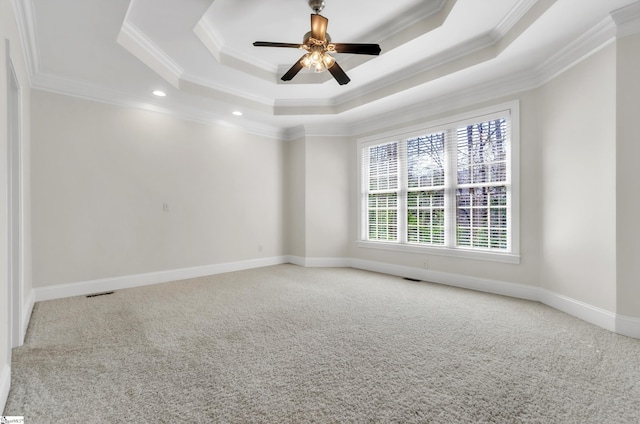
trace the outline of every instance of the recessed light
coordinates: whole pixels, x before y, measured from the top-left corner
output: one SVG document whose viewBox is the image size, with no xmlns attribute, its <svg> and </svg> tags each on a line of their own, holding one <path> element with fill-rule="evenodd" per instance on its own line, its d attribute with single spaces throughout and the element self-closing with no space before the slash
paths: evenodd
<svg viewBox="0 0 640 424">
<path fill-rule="evenodd" d="M 233 111 L 232 114 L 236 116 L 241 116 L 244 114 L 240 111 Z"/>
<path fill-rule="evenodd" d="M 163 97 L 167 95 L 166 94 L 164 91 L 159 90 L 155 90 L 154 92 L 153 90 L 153 94 L 159 97 Z"/>
</svg>

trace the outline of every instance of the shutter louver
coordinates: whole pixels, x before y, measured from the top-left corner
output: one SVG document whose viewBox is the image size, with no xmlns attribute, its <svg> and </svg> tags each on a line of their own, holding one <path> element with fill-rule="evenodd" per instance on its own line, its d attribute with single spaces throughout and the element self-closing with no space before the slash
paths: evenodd
<svg viewBox="0 0 640 424">
<path fill-rule="evenodd" d="M 362 238 L 369 241 L 392 242 L 396 244 L 509 252 L 511 248 L 510 242 L 511 208 L 510 113 L 502 112 L 476 119 L 451 123 L 431 131 L 397 141 L 363 143 L 360 149 L 363 227 Z"/>
<path fill-rule="evenodd" d="M 367 227 L 369 240 L 386 241 L 398 241 L 398 200 L 399 178 L 399 160 L 398 143 L 394 142 L 375 146 L 367 148 L 368 178 L 368 187 L 367 204 L 368 218 Z"/>
<path fill-rule="evenodd" d="M 405 141 L 406 145 L 407 177 L 408 182 L 406 206 L 407 214 L 407 243 L 445 245 L 445 211 L 444 207 L 445 185 L 445 132 L 434 134 L 414 138 Z"/>
<path fill-rule="evenodd" d="M 507 172 L 508 126 L 505 117 L 460 127 L 456 130 L 457 164 L 456 215 L 456 245 L 462 247 L 494 249 L 508 249 L 508 231 Z"/>
</svg>

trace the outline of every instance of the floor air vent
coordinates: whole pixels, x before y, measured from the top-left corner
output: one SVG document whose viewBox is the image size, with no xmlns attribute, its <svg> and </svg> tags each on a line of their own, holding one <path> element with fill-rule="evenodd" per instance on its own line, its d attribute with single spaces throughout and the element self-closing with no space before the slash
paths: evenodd
<svg viewBox="0 0 640 424">
<path fill-rule="evenodd" d="M 101 296 L 109 295 L 114 293 L 114 291 L 108 291 L 110 292 L 106 292 L 91 294 L 86 296 L 87 298 L 91 298 Z"/>
</svg>

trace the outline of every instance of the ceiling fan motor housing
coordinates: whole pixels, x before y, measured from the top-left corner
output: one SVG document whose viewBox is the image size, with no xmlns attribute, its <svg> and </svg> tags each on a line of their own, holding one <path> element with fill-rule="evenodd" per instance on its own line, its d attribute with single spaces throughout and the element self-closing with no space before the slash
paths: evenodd
<svg viewBox="0 0 640 424">
<path fill-rule="evenodd" d="M 325 4 L 324 0 L 309 0 L 308 3 L 310 7 L 315 13 L 320 13 L 318 12 L 322 11 L 325 6 Z"/>
<path fill-rule="evenodd" d="M 309 41 L 311 38 L 312 33 L 310 32 L 308 32 L 304 35 L 303 40 L 303 45 L 310 45 Z M 329 34 L 327 33 L 325 33 L 325 40 L 326 44 L 332 43 L 331 42 L 331 38 Z M 319 40 L 319 41 L 323 41 L 324 40 Z"/>
</svg>

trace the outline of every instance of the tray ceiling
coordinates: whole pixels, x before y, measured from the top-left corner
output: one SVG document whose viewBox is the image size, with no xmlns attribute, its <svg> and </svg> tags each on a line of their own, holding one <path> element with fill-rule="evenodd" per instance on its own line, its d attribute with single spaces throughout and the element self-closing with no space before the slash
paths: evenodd
<svg viewBox="0 0 640 424">
<path fill-rule="evenodd" d="M 329 19 L 328 31 L 334 42 L 379 43 L 383 51 L 380 56 L 336 54 L 336 59 L 351 78 L 349 85 L 339 86 L 328 72 L 318 74 L 304 70 L 287 84 L 279 79 L 301 55 L 300 50 L 253 47 L 253 40 L 299 43 L 308 30 L 311 11 L 306 0 L 55 0 L 27 0 L 19 6 L 33 87 L 117 104 L 159 111 L 201 121 L 221 123 L 272 136 L 291 139 L 297 132 L 334 134 L 353 133 L 403 119 L 414 119 L 427 110 L 456 107 L 458 102 L 496 97 L 536 86 L 616 36 L 621 25 L 640 20 L 640 2 L 633 0 L 410 0 L 381 1 L 327 0 L 322 15 Z M 159 88 L 168 94 L 161 99 L 151 94 Z M 232 115 L 233 110 L 243 112 L 241 117 Z"/>
</svg>

